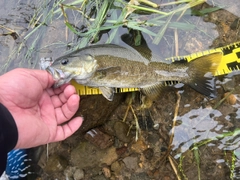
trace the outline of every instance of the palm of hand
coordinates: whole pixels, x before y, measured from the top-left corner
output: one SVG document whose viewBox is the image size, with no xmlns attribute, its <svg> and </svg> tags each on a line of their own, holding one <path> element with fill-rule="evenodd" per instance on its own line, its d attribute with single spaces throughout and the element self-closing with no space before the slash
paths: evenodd
<svg viewBox="0 0 240 180">
<path fill-rule="evenodd" d="M 63 125 L 62 124 L 69 120 L 74 115 L 78 108 L 79 100 L 79 96 L 75 94 L 75 89 L 70 85 L 66 85 L 54 90 L 51 87 L 54 82 L 50 75 L 44 71 L 16 69 L 17 73 L 12 71 L 4 75 L 5 77 L 0 80 L 1 84 L 4 84 L 0 91 L 0 102 L 6 106 L 11 113 L 15 120 L 18 128 L 19 135 L 18 142 L 16 147 L 31 147 L 65 139 L 78 129 L 82 122 L 82 118 L 78 117 Z"/>
</svg>

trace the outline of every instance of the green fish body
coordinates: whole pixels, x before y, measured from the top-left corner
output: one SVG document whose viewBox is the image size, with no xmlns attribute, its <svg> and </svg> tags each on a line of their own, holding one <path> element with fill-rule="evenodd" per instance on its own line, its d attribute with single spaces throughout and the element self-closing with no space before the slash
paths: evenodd
<svg viewBox="0 0 240 180">
<path fill-rule="evenodd" d="M 178 81 L 189 85 L 200 93 L 210 97 L 214 97 L 216 93 L 215 83 L 213 74 L 217 69 L 220 63 L 222 54 L 220 53 L 215 53 L 198 58 L 190 62 L 176 61 L 178 62 L 162 61 L 155 55 L 144 55 L 144 56 L 137 51 L 133 49 L 111 44 L 105 44 L 101 45 L 94 45 L 83 48 L 57 59 L 46 70 L 51 73 L 56 81 L 55 87 L 57 87 L 68 82 L 73 79 L 80 84 L 93 87 L 99 87 L 103 93 L 104 96 L 109 100 L 113 100 L 114 88 L 139 88 L 145 94 L 153 99 L 157 97 L 165 81 Z"/>
</svg>

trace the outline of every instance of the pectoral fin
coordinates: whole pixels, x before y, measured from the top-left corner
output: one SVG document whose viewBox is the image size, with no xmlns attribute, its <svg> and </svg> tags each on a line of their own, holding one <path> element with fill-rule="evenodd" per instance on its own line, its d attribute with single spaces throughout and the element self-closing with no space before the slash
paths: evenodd
<svg viewBox="0 0 240 180">
<path fill-rule="evenodd" d="M 114 88 L 106 87 L 99 87 L 100 91 L 101 89 L 102 94 L 107 100 L 112 101 L 114 96 Z"/>
</svg>

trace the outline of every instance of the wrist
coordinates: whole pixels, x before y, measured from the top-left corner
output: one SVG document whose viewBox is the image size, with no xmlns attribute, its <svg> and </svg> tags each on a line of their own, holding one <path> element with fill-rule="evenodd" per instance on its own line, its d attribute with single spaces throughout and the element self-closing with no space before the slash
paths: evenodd
<svg viewBox="0 0 240 180">
<path fill-rule="evenodd" d="M 0 103 L 0 113 L 1 117 L 0 124 L 0 133 L 1 135 L 0 144 L 3 145 L 4 148 L 6 152 L 8 152 L 13 149 L 16 145 L 18 140 L 18 131 L 16 123 L 13 117 L 10 112 L 4 105 Z"/>
</svg>

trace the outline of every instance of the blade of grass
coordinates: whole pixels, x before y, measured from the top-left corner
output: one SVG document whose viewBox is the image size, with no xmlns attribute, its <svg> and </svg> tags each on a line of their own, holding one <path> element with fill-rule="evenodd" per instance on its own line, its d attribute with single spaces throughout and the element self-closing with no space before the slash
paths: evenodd
<svg viewBox="0 0 240 180">
<path fill-rule="evenodd" d="M 169 13 L 174 14 L 178 12 L 186 11 L 186 10 L 201 4 L 207 1 L 205 0 L 191 0 L 190 2 L 184 5 L 180 5 L 178 6 Z"/>
<path fill-rule="evenodd" d="M 97 11 L 98 11 L 96 19 L 93 22 L 89 28 L 88 26 L 88 29 L 92 29 L 94 30 L 92 34 L 84 37 L 85 39 L 84 41 L 80 41 L 82 42 L 76 47 L 78 48 L 86 46 L 89 42 L 94 40 L 100 31 L 101 26 L 105 20 L 107 15 L 108 10 L 112 3 L 113 2 L 103 1 L 104 2 L 100 5 L 102 6 L 98 5 L 98 7 Z"/>
<path fill-rule="evenodd" d="M 159 43 L 161 40 L 163 36 L 164 35 L 167 28 L 174 14 L 172 14 L 167 18 L 166 22 L 161 28 L 157 35 L 153 40 L 153 44 L 157 44 L 155 45 L 159 44 Z"/>
<path fill-rule="evenodd" d="M 127 25 L 127 27 L 137 30 L 138 30 L 147 34 L 151 36 L 152 36 L 156 37 L 157 35 L 157 34 L 151 31 L 144 27 L 139 26 L 135 26 L 137 25 L 131 23 L 130 21 Z"/>
<path fill-rule="evenodd" d="M 179 4 L 191 2 L 193 0 L 180 0 L 176 1 L 165 3 L 160 4 L 161 8 L 163 6 L 170 6 Z"/>
<path fill-rule="evenodd" d="M 117 21 L 115 21 L 114 26 L 111 26 L 111 29 L 113 29 L 111 32 L 109 37 L 107 41 L 105 42 L 107 43 L 111 43 L 114 39 L 118 39 L 116 38 L 115 38 L 118 33 L 118 27 L 122 26 L 122 24 L 121 23 L 126 15 L 127 12 L 126 9 L 122 9 L 124 10 L 122 11 L 120 16 L 119 17 L 118 19 L 117 16 L 117 11 L 112 11 L 111 16 L 111 18 L 113 21 L 117 19 Z M 105 22 L 108 23 L 108 21 Z"/>
<path fill-rule="evenodd" d="M 147 5 L 154 7 L 152 8 L 156 8 L 159 6 L 157 4 L 152 2 L 148 0 L 138 0 L 138 2 L 143 3 Z"/>
<path fill-rule="evenodd" d="M 188 179 L 184 172 L 183 165 L 183 160 L 185 157 L 181 154 L 180 156 L 178 168 L 180 173 L 181 173 L 184 180 L 187 180 Z"/>
<path fill-rule="evenodd" d="M 138 6 L 134 5 L 128 4 L 129 7 L 134 8 L 137 10 L 145 11 L 146 12 L 154 13 L 167 16 L 168 15 L 170 14 L 159 10 L 158 10 L 150 8 Z"/>
<path fill-rule="evenodd" d="M 201 180 L 200 165 L 200 158 L 198 146 L 195 146 L 195 143 L 194 146 L 192 150 L 193 150 L 194 157 L 197 164 L 198 176 L 198 180 Z"/>
</svg>

